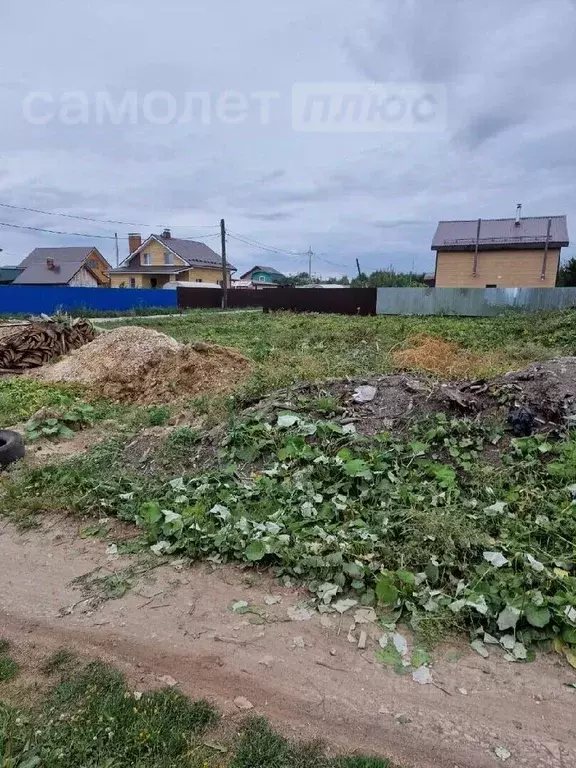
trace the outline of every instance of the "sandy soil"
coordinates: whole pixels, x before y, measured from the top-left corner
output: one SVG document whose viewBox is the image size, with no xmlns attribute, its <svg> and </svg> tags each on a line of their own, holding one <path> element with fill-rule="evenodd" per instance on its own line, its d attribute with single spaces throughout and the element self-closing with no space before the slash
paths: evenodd
<svg viewBox="0 0 576 768">
<path fill-rule="evenodd" d="M 576 673 L 555 657 L 541 657 L 534 664 L 511 665 L 496 654 L 486 661 L 466 648 L 443 647 L 435 650 L 433 670 L 436 685 L 421 686 L 374 661 L 375 642 L 370 638 L 365 652 L 346 640 L 351 616 L 322 627 L 319 616 L 300 622 L 289 620 L 286 609 L 303 597 L 297 591 L 279 587 L 268 575 L 232 566 L 212 568 L 205 564 L 192 567 L 178 562 L 146 570 L 133 580 L 132 589 L 119 599 L 102 601 L 90 596 L 90 590 L 72 581 L 89 573 L 101 576 L 123 570 L 137 559 L 105 554 L 110 540 L 78 538 L 78 529 L 67 521 L 56 520 L 38 530 L 20 533 L 7 523 L 0 530 L 0 632 L 31 656 L 66 646 L 90 658 L 99 657 L 120 667 L 138 689 L 162 685 L 160 678 L 169 674 L 188 695 L 209 697 L 231 718 L 242 716 L 233 704 L 234 697 L 245 696 L 282 731 L 299 738 L 322 737 L 337 751 L 363 751 L 390 756 L 404 766 L 419 768 L 482 768 L 501 764 L 493 749 L 502 745 L 512 754 L 506 765 L 536 768 L 570 768 L 576 765 L 576 690 L 564 684 L 575 681 Z M 238 599 L 259 605 L 265 613 L 265 621 L 252 614 L 237 615 L 229 606 Z M 281 596 L 281 602 L 267 606 L 265 596 Z"/>
</svg>

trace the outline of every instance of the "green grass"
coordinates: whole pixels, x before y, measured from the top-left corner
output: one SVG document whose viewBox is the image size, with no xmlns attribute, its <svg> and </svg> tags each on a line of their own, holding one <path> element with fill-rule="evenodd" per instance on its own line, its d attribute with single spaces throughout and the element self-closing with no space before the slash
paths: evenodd
<svg viewBox="0 0 576 768">
<path fill-rule="evenodd" d="M 161 315 L 168 314 L 181 315 L 183 311 L 174 307 L 138 307 L 123 311 L 95 310 L 94 309 L 77 307 L 67 310 L 66 315 L 72 317 L 80 317 L 91 318 L 108 317 L 129 318 L 143 316 Z M 0 313 L 0 320 L 11 319 L 26 319 L 30 317 L 30 313 Z"/>
<path fill-rule="evenodd" d="M 182 316 L 130 322 L 164 332 L 183 342 L 202 340 L 236 348 L 255 362 L 255 369 L 246 389 L 248 396 L 255 396 L 298 380 L 315 381 L 327 378 L 390 371 L 392 367 L 391 353 L 414 335 L 424 333 L 459 343 L 465 348 L 477 353 L 500 353 L 496 361 L 488 361 L 488 373 L 498 373 L 534 360 L 547 358 L 560 354 L 576 354 L 576 312 L 570 311 L 537 314 L 511 313 L 492 318 L 425 317 L 366 317 L 280 313 L 227 313 L 197 310 Z"/>
<path fill-rule="evenodd" d="M 255 718 L 246 721 L 239 735 L 234 728 L 225 739 L 224 752 L 211 746 L 220 737 L 210 738 L 211 731 L 219 722 L 219 713 L 205 701 L 191 701 L 177 690 L 163 690 L 134 695 L 119 672 L 96 661 L 73 674 L 65 674 L 37 706 L 26 709 L 18 708 L 0 700 L 0 765 L 4 768 L 54 768 L 62 766 L 85 766 L 89 768 L 241 768 L 355 768 L 390 768 L 388 761 L 365 758 L 328 759 L 320 745 L 294 745 L 275 733 L 264 720 Z M 51 674 L 55 671 L 53 656 L 42 667 Z"/>
<path fill-rule="evenodd" d="M 10 648 L 10 642 L 4 638 L 0 638 L 0 682 L 6 682 L 16 677 L 19 672 L 19 664 L 10 657 L 7 654 Z"/>
<path fill-rule="evenodd" d="M 41 382 L 21 377 L 7 378 L 0 378 L 0 428 L 10 426 L 29 418 L 37 411 L 45 406 L 56 407 L 72 405 L 78 398 L 78 388 Z"/>
<path fill-rule="evenodd" d="M 326 758 L 322 743 L 296 744 L 287 740 L 273 730 L 264 718 L 252 718 L 247 722 L 234 758 L 228 768 L 263 768 L 267 767 L 280 768 L 393 768 L 387 760 L 363 757 Z"/>
<path fill-rule="evenodd" d="M 12 658 L 8 657 L 0 657 L 0 682 L 8 681 L 17 676 L 19 670 L 19 666 Z"/>
</svg>

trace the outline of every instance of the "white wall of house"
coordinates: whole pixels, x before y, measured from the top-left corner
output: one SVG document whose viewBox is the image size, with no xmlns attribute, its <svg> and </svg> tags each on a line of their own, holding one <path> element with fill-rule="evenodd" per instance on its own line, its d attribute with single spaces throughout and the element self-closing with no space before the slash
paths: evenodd
<svg viewBox="0 0 576 768">
<path fill-rule="evenodd" d="M 83 266 L 79 271 L 70 281 L 68 285 L 72 287 L 98 287 L 98 282 L 96 278 L 86 269 Z"/>
</svg>

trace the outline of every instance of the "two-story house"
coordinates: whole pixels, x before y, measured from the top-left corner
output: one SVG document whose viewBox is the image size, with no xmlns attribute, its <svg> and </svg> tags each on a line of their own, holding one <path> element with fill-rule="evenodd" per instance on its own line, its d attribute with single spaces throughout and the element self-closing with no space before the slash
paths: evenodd
<svg viewBox="0 0 576 768">
<path fill-rule="evenodd" d="M 522 217 L 522 206 L 519 204 L 516 219 L 482 219 L 462 221 L 440 221 L 432 245 L 432 250 L 436 251 L 435 287 L 448 287 L 492 288 L 521 287 L 555 287 L 562 248 L 569 246 L 569 241 L 566 216 L 536 217 Z"/>
<path fill-rule="evenodd" d="M 222 284 L 222 257 L 204 243 L 172 237 L 170 230 L 164 230 L 161 235 L 152 234 L 143 243 L 140 234 L 129 234 L 129 256 L 120 266 L 110 271 L 111 285 L 116 288 L 161 288 L 170 282 L 215 283 Z M 230 285 L 231 274 L 236 268 L 227 262 L 228 285 Z"/>
<path fill-rule="evenodd" d="M 34 249 L 18 266 L 19 272 L 13 281 L 13 285 L 45 285 L 79 287 L 108 287 L 110 283 L 108 275 L 110 265 L 96 247 L 50 247 Z"/>
</svg>

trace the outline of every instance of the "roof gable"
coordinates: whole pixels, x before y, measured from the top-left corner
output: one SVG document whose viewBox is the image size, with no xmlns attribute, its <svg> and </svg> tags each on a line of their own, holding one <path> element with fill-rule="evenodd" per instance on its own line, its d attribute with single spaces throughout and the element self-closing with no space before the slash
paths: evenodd
<svg viewBox="0 0 576 768">
<path fill-rule="evenodd" d="M 98 277 L 83 260 L 74 262 L 68 261 L 55 264 L 54 268 L 48 268 L 45 261 L 31 264 L 22 271 L 14 281 L 13 284 L 63 285 L 67 285 L 81 269 L 86 269 L 98 281 Z"/>
<path fill-rule="evenodd" d="M 222 257 L 204 243 L 176 238 L 171 237 L 169 238 L 154 235 L 153 237 L 164 246 L 170 249 L 192 267 L 196 266 L 203 267 L 222 268 Z M 230 262 L 227 262 L 228 269 L 235 270 L 235 268 Z"/>
<path fill-rule="evenodd" d="M 102 260 L 108 269 L 110 265 L 95 246 L 87 246 L 74 247 L 47 247 L 35 248 L 19 265 L 22 269 L 35 264 L 45 264 L 47 259 L 51 259 L 58 264 L 84 262 L 94 251 Z"/>
<path fill-rule="evenodd" d="M 157 242 L 162 246 L 184 261 L 184 263 L 191 267 L 217 268 L 222 269 L 222 260 L 220 255 L 203 243 L 171 237 L 167 238 L 153 234 L 146 239 L 142 245 L 126 258 L 119 267 L 124 270 L 129 269 L 133 259 L 146 249 L 153 240 Z M 235 267 L 229 262 L 227 262 L 228 269 L 235 272 Z"/>
<path fill-rule="evenodd" d="M 264 272 L 273 276 L 281 277 L 285 277 L 285 275 L 279 271 L 272 267 L 261 265 L 256 265 L 253 267 L 243 275 L 242 275 L 240 279 L 244 279 L 248 276 L 253 274 L 254 272 L 259 271 Z"/>
<path fill-rule="evenodd" d="M 569 245 L 569 241 L 566 216 L 553 216 L 551 217 L 528 217 L 520 219 L 520 224 L 516 225 L 516 219 L 483 219 L 480 223 L 480 237 L 478 241 L 480 248 L 492 248 L 500 246 L 509 248 L 536 247 L 544 247 L 546 243 L 548 222 L 552 222 L 549 245 L 553 247 L 564 247 Z M 477 241 L 478 220 L 468 220 L 464 221 L 440 221 L 432 245 L 432 250 L 455 250 L 475 246 Z"/>
</svg>

